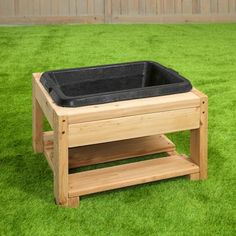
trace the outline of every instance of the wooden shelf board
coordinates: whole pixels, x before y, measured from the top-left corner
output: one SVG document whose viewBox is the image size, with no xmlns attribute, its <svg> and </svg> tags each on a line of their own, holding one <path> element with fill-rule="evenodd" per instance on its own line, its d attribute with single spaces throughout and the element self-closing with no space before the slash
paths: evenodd
<svg viewBox="0 0 236 236">
<path fill-rule="evenodd" d="M 167 152 L 175 152 L 175 145 L 164 135 L 155 135 L 153 136 L 144 137 L 125 140 L 106 143 L 98 144 L 83 146 L 69 149 L 69 168 L 73 168 L 107 162 L 141 156 L 158 153 Z M 53 144 L 53 132 L 44 132 L 44 147 L 46 156 L 50 156 L 52 160 Z"/>
<path fill-rule="evenodd" d="M 154 159 L 116 166 L 82 172 L 69 175 L 69 197 L 72 197 L 90 194 L 133 185 L 146 183 L 169 178 L 175 177 L 182 176 L 199 172 L 199 167 L 184 157 L 178 155 Z"/>
<path fill-rule="evenodd" d="M 151 136 L 112 142 L 92 145 L 77 147 L 79 148 L 71 148 L 69 152 L 69 167 L 73 168 L 81 166 L 85 166 L 99 163 L 103 163 L 112 161 L 125 159 L 157 153 L 175 151 L 175 145 L 164 135 L 154 135 L 156 136 Z"/>
</svg>

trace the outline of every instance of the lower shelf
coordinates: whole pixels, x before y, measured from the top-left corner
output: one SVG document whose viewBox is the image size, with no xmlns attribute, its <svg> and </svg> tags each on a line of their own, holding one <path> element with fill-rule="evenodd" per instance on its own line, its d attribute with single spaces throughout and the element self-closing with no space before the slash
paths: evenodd
<svg viewBox="0 0 236 236">
<path fill-rule="evenodd" d="M 103 191 L 144 183 L 151 182 L 158 180 L 181 176 L 187 175 L 199 172 L 199 167 L 184 157 L 179 155 L 178 155 L 154 159 L 116 166 L 93 170 L 83 172 L 69 175 L 69 197 L 80 196 Z"/>
<path fill-rule="evenodd" d="M 74 168 L 113 161 L 152 154 L 164 152 L 175 152 L 175 145 L 164 135 L 156 135 L 152 136 L 131 139 L 106 143 L 98 144 L 83 146 L 69 149 L 69 168 Z M 53 169 L 53 132 L 44 132 L 44 152 L 48 162 L 51 168 Z"/>
</svg>

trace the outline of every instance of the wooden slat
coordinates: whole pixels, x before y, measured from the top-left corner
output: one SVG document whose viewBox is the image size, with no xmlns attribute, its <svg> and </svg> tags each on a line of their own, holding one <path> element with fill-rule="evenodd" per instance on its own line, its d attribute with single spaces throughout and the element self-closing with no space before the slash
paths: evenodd
<svg viewBox="0 0 236 236">
<path fill-rule="evenodd" d="M 69 148 L 69 168 L 73 168 L 101 163 L 112 161 L 125 159 L 134 157 L 147 155 L 156 153 L 160 153 L 164 152 L 171 153 L 175 152 L 175 145 L 164 135 L 156 135 L 152 136 L 144 137 L 132 139 L 107 143 L 97 144 L 85 146 L 74 148 Z M 49 132 L 44 132 L 44 149 L 52 159 L 53 145 L 53 131 Z"/>
<path fill-rule="evenodd" d="M 183 14 L 191 14 L 192 12 L 192 1 L 190 0 L 182 0 L 182 8 Z"/>
<path fill-rule="evenodd" d="M 19 0 L 14 0 L 14 15 L 15 17 L 19 17 Z"/>
<path fill-rule="evenodd" d="M 30 10 L 32 13 L 30 15 L 33 17 L 41 17 L 41 7 L 40 0 L 32 0 L 34 1 L 29 1 L 28 4 L 28 6 Z M 30 18 L 31 20 L 31 17 Z"/>
<path fill-rule="evenodd" d="M 182 14 L 183 7 L 182 2 L 182 0 L 175 0 L 175 13 L 178 14 Z"/>
<path fill-rule="evenodd" d="M 158 153 L 167 152 L 173 152 L 175 149 L 175 145 L 164 135 L 157 135 L 153 136 L 139 138 L 119 141 L 107 143 L 91 145 L 75 148 L 70 149 L 69 154 L 69 167 L 73 168 L 107 162 L 131 158 L 141 156 Z"/>
<path fill-rule="evenodd" d="M 216 14 L 206 15 L 190 14 L 186 15 L 171 15 L 141 16 L 141 15 L 137 17 L 121 16 L 114 17 L 112 21 L 114 23 L 134 23 L 132 24 L 141 23 L 145 24 L 148 23 L 170 23 L 199 22 L 228 22 L 236 22 L 236 14 L 222 14 L 220 15 Z M 94 17 L 94 16 L 81 15 L 76 17 L 70 16 L 71 17 L 66 16 L 40 17 L 0 17 L 0 24 L 20 24 L 18 23 L 26 24 L 45 24 L 58 23 L 56 24 L 65 23 L 91 23 L 89 24 L 98 23 L 104 23 L 104 16 L 98 16 Z"/>
<path fill-rule="evenodd" d="M 52 11 L 51 6 L 52 8 L 52 2 L 48 0 L 40 0 L 40 15 L 43 16 L 48 16 L 52 15 Z"/>
<path fill-rule="evenodd" d="M 187 109 L 183 109 L 164 112 L 155 113 L 140 115 L 117 118 L 106 120 L 96 121 L 74 124 L 69 125 L 69 147 L 83 146 L 84 145 L 100 143 L 127 139 L 152 135 L 173 132 L 178 131 L 199 128 L 199 108 L 189 108 Z"/>
<path fill-rule="evenodd" d="M 69 0 L 68 5 L 69 3 L 69 15 L 72 16 L 76 16 L 77 14 L 77 4 L 76 0 Z"/>
<path fill-rule="evenodd" d="M 42 16 L 32 17 L 0 17 L 0 23 L 3 24 L 20 24 L 18 23 L 25 24 L 43 24 L 45 25 L 55 23 L 59 24 L 70 23 L 90 24 L 99 23 L 104 23 L 104 16 L 95 16 L 97 17 L 85 15 L 80 15 L 82 16 L 54 16 L 46 17 Z"/>
<path fill-rule="evenodd" d="M 178 109 L 195 107 L 199 106 L 199 97 L 189 91 L 188 93 L 178 94 L 166 96 L 155 97 L 142 99 L 138 99 L 126 101 L 109 103 L 105 104 L 77 108 L 61 108 L 57 107 L 58 114 L 65 115 L 70 115 L 69 120 L 70 124 L 81 122 L 86 122 L 96 120 L 110 119 L 116 117 L 122 117 L 132 115 L 144 114 L 152 112 L 158 112 Z"/>
<path fill-rule="evenodd" d="M 165 13 L 164 4 L 164 0 L 157 0 L 156 2 L 157 6 L 156 11 L 157 9 L 157 14 L 160 15 L 164 14 Z"/>
<path fill-rule="evenodd" d="M 219 14 L 227 14 L 229 10 L 228 0 L 218 0 L 218 8 Z"/>
<path fill-rule="evenodd" d="M 112 20 L 112 0 L 105 0 L 104 5 L 105 3 L 105 21 L 106 23 L 110 23 Z"/>
<path fill-rule="evenodd" d="M 142 16 L 146 15 L 146 1 L 140 0 L 139 1 L 139 15 L 144 15 Z"/>
<path fill-rule="evenodd" d="M 18 6 L 18 16 L 25 16 L 23 17 L 30 15 L 29 10 L 28 0 L 19 0 L 17 4 Z"/>
<path fill-rule="evenodd" d="M 59 14 L 59 1 L 52 1 L 51 4 L 52 5 L 51 8 L 51 12 L 52 16 L 58 16 Z"/>
<path fill-rule="evenodd" d="M 201 12 L 201 1 L 199 0 L 193 0 L 192 10 L 193 14 L 200 14 Z"/>
<path fill-rule="evenodd" d="M 165 14 L 174 14 L 175 10 L 175 4 L 174 0 L 168 0 L 164 1 L 164 4 Z"/>
<path fill-rule="evenodd" d="M 59 16 L 68 16 L 69 14 L 69 2 L 64 0 L 58 0 L 59 4 L 59 8 L 58 13 Z"/>
<path fill-rule="evenodd" d="M 77 0 L 77 14 L 78 16 L 83 15 L 87 15 L 88 13 L 88 6 L 86 1 L 82 0 Z"/>
<path fill-rule="evenodd" d="M 102 0 L 94 0 L 94 11 L 95 15 L 100 15 L 104 16 L 104 8 L 105 10 L 104 2 L 106 1 Z"/>
<path fill-rule="evenodd" d="M 121 0 L 121 15 L 128 15 L 128 0 Z"/>
<path fill-rule="evenodd" d="M 112 17 L 119 16 L 121 13 L 121 0 L 116 0 L 118 1 L 112 1 Z"/>
<path fill-rule="evenodd" d="M 94 0 L 87 0 L 88 15 L 94 15 L 95 11 Z"/>
<path fill-rule="evenodd" d="M 115 23 L 134 23 L 132 24 L 141 23 L 145 23 L 143 24 L 150 23 L 158 23 L 156 22 L 165 23 L 174 23 L 195 22 L 223 22 L 236 22 L 236 14 L 222 15 L 215 14 L 209 15 L 185 14 L 183 15 L 167 15 L 147 16 L 143 16 L 135 17 L 123 16 L 117 17 L 112 21 Z"/>
<path fill-rule="evenodd" d="M 209 15 L 211 11 L 211 4 L 210 0 L 201 0 L 200 7 L 201 5 L 201 13 L 207 15 Z"/>
<path fill-rule="evenodd" d="M 211 0 L 211 13 L 215 14 L 218 13 L 218 0 Z"/>
<path fill-rule="evenodd" d="M 234 14 L 236 13 L 236 1 L 234 0 L 229 0 L 229 13 Z"/>
<path fill-rule="evenodd" d="M 128 7 L 129 15 L 138 15 L 139 11 L 139 1 L 137 0 L 129 0 L 128 3 Z"/>
<path fill-rule="evenodd" d="M 72 197 L 84 195 L 118 188 L 125 187 L 133 185 L 156 181 L 161 179 L 165 179 L 180 176 L 186 175 L 199 172 L 198 166 L 192 163 L 185 158 L 178 156 L 170 156 L 172 157 L 159 158 L 151 160 L 137 162 L 137 163 L 126 164 L 107 168 L 93 170 L 69 175 L 69 196 Z"/>
<path fill-rule="evenodd" d="M 7 16 L 14 16 L 15 14 L 15 12 L 14 5 L 15 7 L 14 0 L 0 0 L 0 17 Z"/>
<path fill-rule="evenodd" d="M 157 1 L 155 0 L 146 0 L 145 3 L 146 3 L 145 10 L 146 8 L 145 14 L 148 15 L 156 15 L 157 11 Z"/>
</svg>

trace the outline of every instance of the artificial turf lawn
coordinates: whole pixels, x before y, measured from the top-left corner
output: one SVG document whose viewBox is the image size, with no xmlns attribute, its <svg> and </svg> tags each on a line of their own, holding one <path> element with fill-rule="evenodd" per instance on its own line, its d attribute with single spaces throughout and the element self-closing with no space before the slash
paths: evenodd
<svg viewBox="0 0 236 236">
<path fill-rule="evenodd" d="M 0 129 L 1 133 L 0 154 L 0 235 L 158 235 L 235 235 L 236 211 L 235 213 L 236 166 L 236 24 L 220 24 L 198 25 L 84 25 L 0 27 Z M 79 209 L 70 209 L 60 208 L 54 205 L 52 174 L 43 155 L 35 155 L 31 148 L 31 73 L 60 68 L 65 68 L 132 61 L 138 60 L 154 60 L 174 69 L 191 80 L 192 84 L 209 96 L 209 180 L 192 182 L 182 178 L 163 181 L 83 197 Z M 189 134 L 187 133 L 171 135 L 181 152 L 188 152 L 188 143 Z"/>
</svg>

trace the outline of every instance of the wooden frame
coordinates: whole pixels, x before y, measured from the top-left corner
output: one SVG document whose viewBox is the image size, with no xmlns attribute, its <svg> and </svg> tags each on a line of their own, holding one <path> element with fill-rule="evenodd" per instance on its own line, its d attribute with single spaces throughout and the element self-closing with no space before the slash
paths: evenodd
<svg viewBox="0 0 236 236">
<path fill-rule="evenodd" d="M 79 197 L 84 195 L 164 179 L 180 176 L 187 176 L 192 180 L 207 179 L 207 106 L 207 96 L 195 89 L 187 93 L 118 102 L 75 108 L 66 108 L 57 106 L 40 83 L 40 73 L 34 73 L 33 78 L 33 148 L 36 153 L 44 153 L 49 164 L 54 174 L 54 192 L 56 203 L 63 206 L 76 207 L 79 203 Z M 167 153 L 168 157 L 160 158 L 133 163 L 69 174 L 69 169 L 100 163 L 163 152 Z M 183 130 L 190 130 L 191 134 L 190 143 L 190 158 L 177 153 L 175 146 L 164 134 Z M 43 132 L 42 124 L 44 115 L 54 131 Z"/>
</svg>

